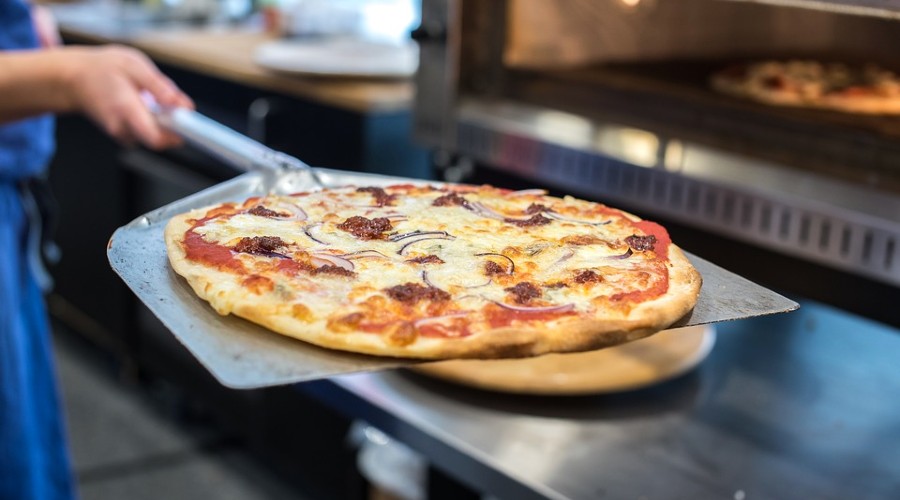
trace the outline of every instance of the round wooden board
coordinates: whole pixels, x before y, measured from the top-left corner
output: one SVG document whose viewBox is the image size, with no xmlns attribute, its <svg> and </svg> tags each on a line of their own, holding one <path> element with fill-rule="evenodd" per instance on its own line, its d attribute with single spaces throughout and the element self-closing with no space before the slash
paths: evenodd
<svg viewBox="0 0 900 500">
<path fill-rule="evenodd" d="M 710 353 L 715 341 L 715 328 L 709 325 L 666 330 L 634 342 L 601 350 L 581 353 L 551 354 L 534 358 L 502 360 L 456 360 L 431 363 L 413 368 L 416 372 L 465 385 L 491 390 L 524 394 L 549 395 L 580 395 L 618 392 L 636 389 L 664 381 L 686 372 L 701 362 Z"/>
</svg>

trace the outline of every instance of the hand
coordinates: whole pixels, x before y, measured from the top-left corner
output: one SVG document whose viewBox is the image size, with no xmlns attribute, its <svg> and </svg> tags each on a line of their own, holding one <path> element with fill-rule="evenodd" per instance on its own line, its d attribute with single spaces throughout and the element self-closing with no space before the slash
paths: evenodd
<svg viewBox="0 0 900 500">
<path fill-rule="evenodd" d="M 146 90 L 161 106 L 183 107 L 194 108 L 193 102 L 142 53 L 136 50 L 120 46 L 111 45 L 99 48 L 68 47 L 64 49 L 68 71 L 67 86 L 75 109 L 85 113 L 112 137 L 127 144 L 137 141 L 153 149 L 161 149 L 181 144 L 181 139 L 161 128 L 140 95 Z"/>
</svg>

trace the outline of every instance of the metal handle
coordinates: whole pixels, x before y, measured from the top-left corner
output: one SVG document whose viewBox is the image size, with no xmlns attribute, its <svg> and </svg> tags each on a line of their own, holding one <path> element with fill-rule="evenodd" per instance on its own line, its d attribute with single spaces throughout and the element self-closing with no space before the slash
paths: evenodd
<svg viewBox="0 0 900 500">
<path fill-rule="evenodd" d="M 177 134 L 189 143 L 234 166 L 247 171 L 261 169 L 278 171 L 285 170 L 298 170 L 307 172 L 317 183 L 321 184 L 315 173 L 309 165 L 294 157 L 274 150 L 198 112 L 185 108 L 167 108 L 159 105 L 151 97 L 144 95 L 147 106 L 156 117 L 161 126 Z"/>
</svg>

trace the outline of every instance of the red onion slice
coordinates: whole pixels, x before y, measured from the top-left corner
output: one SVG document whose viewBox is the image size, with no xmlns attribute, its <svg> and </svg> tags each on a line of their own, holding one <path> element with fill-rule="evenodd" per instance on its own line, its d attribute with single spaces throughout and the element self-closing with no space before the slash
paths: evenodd
<svg viewBox="0 0 900 500">
<path fill-rule="evenodd" d="M 552 306 L 539 306 L 535 307 L 525 306 L 516 306 L 492 300 L 492 302 L 499 306 L 512 311 L 524 313 L 534 313 L 557 312 L 566 312 L 574 309 L 574 303 L 570 303 Z"/>
<path fill-rule="evenodd" d="M 315 237 L 311 234 L 311 230 L 318 227 L 322 225 L 322 223 L 317 223 L 306 226 L 304 229 L 304 234 L 308 237 L 315 242 L 323 245 L 327 245 L 327 243 Z"/>
<path fill-rule="evenodd" d="M 429 237 L 424 237 L 410 241 L 403 245 L 396 253 L 400 255 L 404 255 L 405 250 L 411 245 L 422 241 L 431 240 L 452 240 L 456 238 L 449 236 L 427 236 Z"/>
<path fill-rule="evenodd" d="M 543 189 L 527 189 L 521 190 L 511 192 L 506 194 L 506 196 L 514 196 L 537 195 L 547 195 L 547 191 Z"/>
<path fill-rule="evenodd" d="M 422 280 L 426 285 L 432 288 L 439 288 L 433 284 L 429 279 L 428 277 L 427 270 L 423 270 L 421 274 Z"/>
<path fill-rule="evenodd" d="M 394 242 L 401 241 L 405 239 L 418 236 L 451 236 L 445 231 L 426 231 L 417 230 L 407 233 L 393 235 L 388 238 L 389 241 Z"/>
<path fill-rule="evenodd" d="M 262 205 L 271 210 L 281 213 L 288 213 L 288 217 L 278 216 L 282 219 L 300 221 L 307 220 L 308 216 L 304 210 L 296 204 L 287 202 L 280 200 L 276 200 Z"/>
<path fill-rule="evenodd" d="M 355 267 L 352 262 L 340 256 L 323 253 L 313 253 L 311 259 L 312 263 L 318 267 L 330 264 L 344 269 L 348 271 L 353 271 Z"/>
<path fill-rule="evenodd" d="M 281 253 L 272 251 L 262 251 L 257 254 L 257 255 L 261 255 L 272 258 L 275 258 L 291 260 L 291 257 Z"/>
<path fill-rule="evenodd" d="M 630 257 L 633 253 L 632 249 L 629 247 L 625 253 L 618 255 L 610 256 L 606 258 L 613 259 L 624 259 Z"/>
<path fill-rule="evenodd" d="M 590 225 L 597 226 L 605 225 L 610 223 L 613 221 L 609 220 L 598 222 L 589 221 L 570 218 L 549 210 L 545 210 L 544 213 L 547 217 L 558 220 L 568 222 Z"/>
<path fill-rule="evenodd" d="M 575 251 L 569 248 L 570 249 L 566 249 L 566 251 L 565 255 L 561 256 L 554 264 L 555 265 L 553 266 L 558 265 L 574 256 L 575 255 Z"/>
<path fill-rule="evenodd" d="M 464 288 L 469 289 L 481 288 L 489 285 L 492 283 L 492 279 L 489 278 L 486 282 L 481 284 L 475 285 L 464 286 Z"/>
<path fill-rule="evenodd" d="M 340 257 L 350 260 L 364 258 L 387 258 L 387 256 L 375 250 L 367 249 L 369 250 L 363 250 L 340 255 Z"/>
<path fill-rule="evenodd" d="M 515 269 L 515 264 L 513 260 L 509 257 L 499 253 L 487 252 L 489 253 L 479 253 L 474 256 L 496 256 L 501 257 L 505 259 L 509 262 L 509 268 L 506 274 L 510 275 L 514 273 Z"/>
</svg>

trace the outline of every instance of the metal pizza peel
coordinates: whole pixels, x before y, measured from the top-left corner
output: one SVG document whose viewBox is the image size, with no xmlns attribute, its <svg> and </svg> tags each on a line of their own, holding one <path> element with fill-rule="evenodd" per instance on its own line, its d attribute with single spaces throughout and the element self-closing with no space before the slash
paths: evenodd
<svg viewBox="0 0 900 500">
<path fill-rule="evenodd" d="M 400 183 L 427 183 L 423 180 L 314 168 L 297 159 L 271 149 L 194 111 L 177 109 L 156 111 L 160 122 L 192 144 L 223 160 L 249 172 L 145 214 L 115 231 L 108 244 L 108 257 L 113 269 L 148 308 L 221 384 L 234 389 L 251 389 L 314 380 L 349 373 L 402 367 L 422 362 L 416 360 L 378 357 L 326 349 L 278 334 L 236 316 L 221 316 L 195 294 L 188 284 L 170 268 L 163 237 L 165 225 L 173 216 L 199 207 L 274 193 L 284 194 L 325 187 L 348 185 L 386 185 Z M 695 308 L 673 326 L 690 326 L 742 319 L 791 311 L 799 307 L 796 302 L 741 277 L 692 254 L 686 254 L 705 281 Z"/>
</svg>

